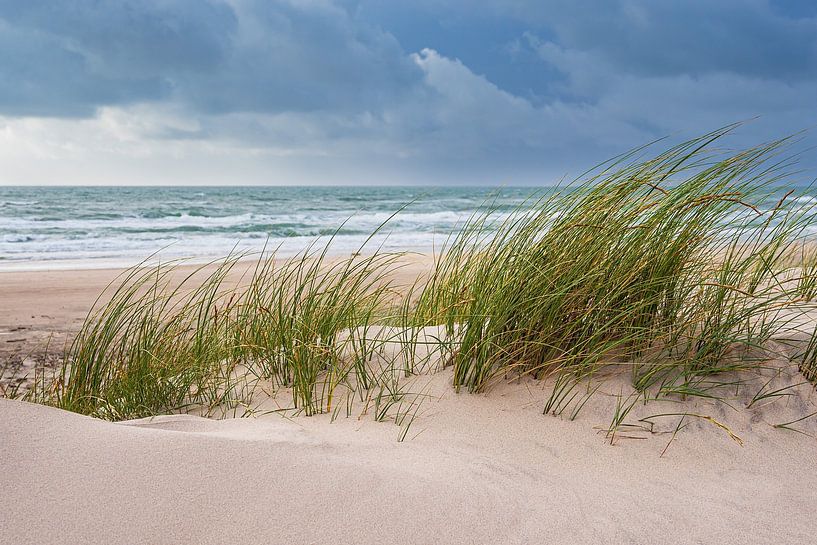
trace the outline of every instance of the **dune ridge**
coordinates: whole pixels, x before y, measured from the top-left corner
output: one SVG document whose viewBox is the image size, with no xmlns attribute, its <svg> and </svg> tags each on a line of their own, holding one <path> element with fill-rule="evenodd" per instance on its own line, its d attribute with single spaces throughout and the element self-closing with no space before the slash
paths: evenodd
<svg viewBox="0 0 817 545">
<path fill-rule="evenodd" d="M 723 411 L 724 422 L 742 439 L 740 444 L 711 423 L 694 419 L 664 452 L 675 421 L 660 424 L 652 433 L 622 434 L 612 445 L 599 428 L 606 424 L 616 388 L 625 385 L 612 380 L 574 422 L 542 415 L 540 406 L 547 393 L 533 382 L 499 385 L 488 394 L 454 394 L 449 370 L 427 378 L 431 393 L 405 442 L 397 442 L 397 426 L 354 417 L 331 420 L 330 415 L 284 418 L 275 413 L 256 418 L 214 420 L 188 415 L 171 415 L 114 423 L 18 401 L 0 400 L 0 454 L 5 471 L 0 498 L 0 535 L 10 543 L 272 543 L 381 543 L 389 540 L 416 543 L 606 543 L 806 543 L 813 538 L 813 502 L 817 481 L 814 437 L 768 425 L 814 404 L 808 387 L 796 390 L 797 400 L 776 401 L 754 410 Z M 636 408 L 633 418 L 666 410 L 697 412 L 705 400 L 684 403 L 663 401 Z"/>
</svg>

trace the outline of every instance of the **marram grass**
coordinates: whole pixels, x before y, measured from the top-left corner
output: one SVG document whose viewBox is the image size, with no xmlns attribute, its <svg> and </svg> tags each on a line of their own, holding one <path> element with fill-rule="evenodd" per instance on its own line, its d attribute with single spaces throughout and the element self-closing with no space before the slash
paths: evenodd
<svg viewBox="0 0 817 545">
<path fill-rule="evenodd" d="M 452 235 L 436 256 L 433 272 L 410 287 L 391 285 L 402 256 L 374 250 L 349 258 L 330 258 L 331 246 L 307 249 L 296 259 L 276 260 L 273 252 L 263 254 L 240 289 L 224 281 L 241 256 L 230 256 L 214 268 L 204 268 L 180 282 L 169 282 L 176 266 L 136 267 L 112 284 L 64 354 L 63 366 L 53 382 L 41 380 L 27 398 L 102 418 L 121 419 L 192 409 L 209 414 L 239 409 L 250 415 L 257 384 L 269 391 L 287 390 L 290 407 L 304 413 L 352 414 L 354 404 L 378 420 L 391 419 L 408 427 L 424 394 L 406 390 L 405 378 L 428 368 L 432 352 L 443 365 L 452 366 L 455 389 L 482 392 L 498 380 L 526 376 L 550 380 L 552 394 L 542 411 L 574 418 L 596 390 L 591 381 L 600 371 L 629 374 L 635 391 L 611 416 L 613 434 L 637 399 L 696 396 L 717 399 L 735 386 L 734 374 L 760 368 L 775 357 L 796 360 L 807 380 L 817 379 L 815 323 L 800 324 L 817 293 L 815 246 L 809 238 L 817 229 L 814 209 L 782 189 L 790 180 L 794 163 L 785 155 L 787 140 L 727 154 L 715 148 L 730 127 L 645 158 L 646 148 L 604 164 L 577 181 L 531 200 L 504 220 L 497 221 L 489 204 Z M 807 337 L 797 348 L 771 342 L 785 332 Z M 760 389 L 751 399 L 771 399 L 786 392 Z M 427 327 L 440 332 L 430 344 Z"/>
</svg>

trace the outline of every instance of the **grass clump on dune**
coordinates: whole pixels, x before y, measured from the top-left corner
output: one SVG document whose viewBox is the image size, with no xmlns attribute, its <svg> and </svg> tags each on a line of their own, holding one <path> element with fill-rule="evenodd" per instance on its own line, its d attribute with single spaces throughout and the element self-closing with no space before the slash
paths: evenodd
<svg viewBox="0 0 817 545">
<path fill-rule="evenodd" d="M 171 287 L 170 278 L 176 268 L 170 265 L 133 269 L 112 284 L 108 300 L 90 314 L 65 354 L 65 362 L 52 393 L 52 401 L 64 409 L 112 419 L 131 418 L 156 414 L 157 410 L 181 410 L 212 397 L 215 381 L 227 374 L 234 363 L 230 355 L 228 340 L 231 333 L 230 304 L 223 304 L 223 279 L 235 263 L 235 259 L 229 259 L 201 279 L 194 271 Z"/>
<path fill-rule="evenodd" d="M 813 379 L 816 341 L 795 352 L 772 340 L 784 334 L 813 335 L 814 324 L 794 325 L 814 297 L 814 259 L 808 236 L 816 225 L 813 209 L 781 189 L 794 164 L 782 156 L 787 140 L 729 154 L 714 148 L 731 127 L 644 158 L 642 149 L 596 168 L 577 182 L 532 199 L 500 222 L 489 205 L 473 217 L 443 246 L 430 275 L 409 288 L 393 286 L 390 279 L 402 256 L 375 251 L 366 257 L 328 259 L 332 245 L 285 262 L 262 256 L 243 287 L 226 286 L 224 280 L 237 260 L 228 259 L 202 280 L 194 275 L 171 289 L 167 276 L 173 268 L 135 269 L 114 290 L 111 299 L 90 316 L 65 356 L 64 373 L 47 389 L 40 389 L 40 399 L 74 411 L 110 418 L 127 418 L 195 407 L 251 406 L 249 382 L 290 390 L 292 405 L 306 414 L 337 411 L 341 392 L 347 405 L 353 397 L 367 405 L 399 406 L 406 394 L 394 380 L 412 374 L 429 350 L 418 351 L 418 345 L 429 342 L 423 328 L 434 328 L 438 363 L 453 366 L 453 386 L 480 392 L 500 378 L 527 376 L 552 380 L 552 395 L 543 410 L 575 417 L 596 389 L 576 390 L 577 385 L 603 372 L 628 373 L 638 397 L 695 396 L 718 399 L 724 386 L 737 387 L 730 374 L 762 367 L 773 358 L 799 358 L 804 374 Z M 613 418 L 614 424 L 627 413 L 624 406 Z"/>
<path fill-rule="evenodd" d="M 368 326 L 392 297 L 387 275 L 395 268 L 396 255 L 380 254 L 364 257 L 343 259 L 327 263 L 325 248 L 317 257 L 308 255 L 276 265 L 274 259 L 261 260 L 255 270 L 249 286 L 237 303 L 233 326 L 234 337 L 233 352 L 259 377 L 292 389 L 294 404 L 309 414 L 330 410 L 334 387 L 350 378 L 363 390 L 369 390 L 376 381 L 370 364 L 378 343 L 364 336 L 349 333 L 359 328 Z M 322 382 L 323 392 L 316 392 L 316 384 Z"/>
<path fill-rule="evenodd" d="M 791 165 L 774 159 L 787 142 L 782 141 L 725 156 L 709 150 L 725 130 L 683 144 L 645 161 L 623 157 L 576 185 L 534 203 L 529 213 L 515 215 L 498 226 L 496 234 L 485 238 L 484 216 L 473 219 L 444 252 L 434 282 L 426 293 L 425 309 L 444 309 L 442 318 L 429 313 L 428 318 L 459 324 L 464 332 L 454 360 L 454 387 L 482 391 L 498 376 L 558 377 L 548 409 L 562 411 L 565 399 L 573 399 L 570 377 L 577 380 L 593 376 L 601 366 L 618 365 L 632 373 L 634 387 L 648 395 L 682 394 L 716 397 L 714 376 L 757 366 L 772 357 L 768 352 L 771 337 L 787 327 L 782 310 L 801 308 L 807 279 L 794 286 L 784 284 L 781 265 L 802 243 L 815 218 L 811 207 L 791 208 L 780 194 L 780 181 Z"/>
<path fill-rule="evenodd" d="M 306 252 L 298 259 L 277 262 L 273 255 L 260 257 L 246 282 L 239 281 L 240 287 L 225 281 L 230 271 L 240 263 L 240 256 L 229 257 L 222 262 L 203 266 L 178 280 L 179 267 L 170 265 L 133 269 L 112 284 L 107 301 L 90 314 L 65 354 L 62 372 L 42 400 L 72 411 L 113 419 L 132 418 L 191 408 L 207 411 L 249 405 L 254 385 L 262 382 L 271 389 L 290 388 L 293 406 L 308 415 L 331 410 L 332 392 L 341 383 L 356 391 L 368 391 L 380 385 L 372 362 L 378 342 L 355 333 L 358 324 L 370 323 L 375 313 L 381 311 L 391 293 L 387 277 L 397 256 L 383 255 L 329 261 L 324 252 Z"/>
</svg>

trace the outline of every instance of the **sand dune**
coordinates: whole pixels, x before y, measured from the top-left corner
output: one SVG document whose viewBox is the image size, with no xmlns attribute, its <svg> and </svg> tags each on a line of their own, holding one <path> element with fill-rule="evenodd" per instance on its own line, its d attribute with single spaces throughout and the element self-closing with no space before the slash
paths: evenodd
<svg viewBox="0 0 817 545">
<path fill-rule="evenodd" d="M 724 418 L 743 441 L 743 447 L 712 423 L 692 421 L 661 457 L 669 433 L 633 434 L 641 439 L 619 438 L 613 447 L 595 427 L 609 424 L 611 396 L 603 393 L 573 422 L 540 414 L 544 390 L 532 383 L 499 386 L 487 395 L 456 394 L 447 386 L 450 376 L 444 371 L 428 380 L 435 397 L 425 403 L 405 442 L 397 442 L 398 426 L 352 417 L 330 422 L 329 416 L 285 418 L 273 415 L 249 419 L 210 420 L 182 414 L 122 423 L 109 423 L 47 407 L 0 399 L 0 455 L 5 473 L 0 485 L 0 535 L 6 543 L 534 543 L 804 543 L 814 542 L 814 503 L 817 496 L 817 445 L 812 437 L 771 427 L 776 418 L 785 418 L 790 402 L 770 404 L 760 411 L 730 411 Z M 704 408 L 667 402 L 637 409 L 644 414 Z M 812 389 L 804 387 L 791 414 L 801 412 Z M 663 426 L 665 433 L 675 425 L 675 420 Z"/>
<path fill-rule="evenodd" d="M 116 286 L 128 269 L 106 269 L 0 271 L 0 370 L 7 362 L 11 364 L 5 373 L 0 373 L 0 393 L 9 382 L 30 385 L 37 368 L 58 366 L 66 344 L 71 342 L 97 299 L 101 302 L 107 301 L 106 287 L 111 284 Z M 433 259 L 431 255 L 411 254 L 401 258 L 400 266 L 391 276 L 397 285 L 409 284 L 430 267 Z M 224 282 L 225 287 L 238 286 L 246 283 L 256 263 L 252 258 L 240 262 L 231 270 Z M 177 281 L 201 268 L 201 277 L 215 270 L 214 265 L 181 264 L 173 277 Z M 330 262 L 343 256 L 332 256 L 326 260 Z"/>
<path fill-rule="evenodd" d="M 553 385 L 535 381 L 498 382 L 485 394 L 455 394 L 451 369 L 410 379 L 404 391 L 426 393 L 403 443 L 397 440 L 406 428 L 375 421 L 365 404 L 356 403 L 349 418 L 291 416 L 269 411 L 287 404 L 287 392 L 255 400 L 260 417 L 216 420 L 187 415 L 171 415 L 114 424 L 46 407 L 0 398 L 0 543 L 147 543 L 594 543 L 814 543 L 814 507 L 817 496 L 817 417 L 798 421 L 790 431 L 774 427 L 817 412 L 815 392 L 791 364 L 782 361 L 743 379 L 757 385 L 723 402 L 676 398 L 635 405 L 612 445 L 607 430 L 618 403 L 633 391 L 629 373 L 611 372 L 574 421 L 541 414 Z M 107 271 L 85 279 L 75 274 L 39 273 L 41 287 L 30 286 L 24 276 L 11 277 L 21 289 L 4 290 L 0 308 L 15 309 L 0 329 L 21 323 L 33 347 L 40 324 L 26 321 L 32 308 L 56 318 L 66 338 L 101 283 L 114 273 Z M 750 405 L 752 393 L 796 384 L 783 395 Z M 683 412 L 685 428 L 673 436 Z"/>
</svg>

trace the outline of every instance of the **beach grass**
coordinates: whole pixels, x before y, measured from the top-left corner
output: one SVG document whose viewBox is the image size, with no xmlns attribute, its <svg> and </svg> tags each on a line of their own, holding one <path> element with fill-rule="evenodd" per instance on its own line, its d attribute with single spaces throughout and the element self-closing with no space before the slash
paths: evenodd
<svg viewBox="0 0 817 545">
<path fill-rule="evenodd" d="M 391 419 L 407 428 L 424 396 L 405 381 L 418 373 L 451 366 L 454 389 L 480 393 L 500 381 L 528 377 L 546 381 L 552 390 L 542 412 L 575 418 L 598 389 L 597 379 L 611 373 L 628 375 L 634 390 L 621 398 L 607 433 L 614 436 L 635 402 L 661 398 L 725 398 L 743 387 L 750 401 L 783 396 L 786 391 L 747 381 L 744 375 L 781 359 L 796 362 L 808 380 L 817 378 L 817 335 L 814 321 L 804 323 L 817 292 L 817 257 L 811 239 L 817 226 L 814 208 L 786 189 L 796 172 L 796 160 L 787 154 L 790 138 L 731 153 L 717 147 L 734 125 L 654 154 L 650 145 L 607 162 L 571 183 L 532 197 L 515 212 L 500 217 L 489 202 L 437 251 L 432 271 L 407 287 L 392 281 L 404 255 L 365 248 L 349 258 L 332 257 L 332 243 L 307 249 L 293 259 L 277 259 L 274 251 L 262 253 L 240 289 L 224 280 L 243 256 L 233 256 L 173 282 L 177 264 L 133 268 L 112 284 L 65 353 L 57 376 L 25 394 L 30 399 L 111 420 L 193 410 L 209 414 L 242 408 L 249 415 L 259 388 L 267 393 L 287 390 L 289 409 L 305 414 L 371 412 L 377 420 Z M 772 341 L 781 337 L 801 339 L 790 344 Z"/>
</svg>

